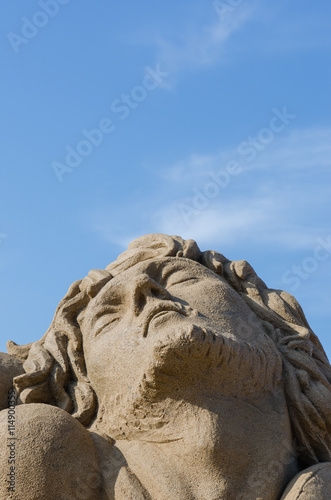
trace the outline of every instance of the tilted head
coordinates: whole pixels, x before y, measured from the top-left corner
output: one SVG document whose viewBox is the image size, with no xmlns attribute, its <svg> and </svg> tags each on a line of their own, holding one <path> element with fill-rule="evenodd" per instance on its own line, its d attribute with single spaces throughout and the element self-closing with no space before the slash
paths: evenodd
<svg viewBox="0 0 331 500">
<path fill-rule="evenodd" d="M 199 398 L 200 393 L 249 399 L 271 391 L 279 384 L 283 384 L 293 434 L 302 463 L 309 464 L 331 460 L 331 367 L 317 338 L 311 330 L 300 307 L 293 297 L 285 292 L 268 289 L 246 261 L 231 262 L 219 253 L 211 251 L 201 252 L 194 241 L 158 234 L 140 237 L 105 270 L 93 270 L 83 279 L 73 284 L 59 305 L 49 329 L 41 340 L 27 346 L 8 345 L 9 352 L 24 360 L 25 373 L 14 380 L 22 403 L 44 402 L 61 407 L 87 426 L 94 420 L 106 421 L 111 437 L 121 435 L 120 427 L 125 424 L 130 431 L 152 425 L 154 421 L 162 427 L 164 415 L 152 412 L 159 400 Z M 150 415 L 143 415 L 147 400 L 150 406 Z"/>
</svg>

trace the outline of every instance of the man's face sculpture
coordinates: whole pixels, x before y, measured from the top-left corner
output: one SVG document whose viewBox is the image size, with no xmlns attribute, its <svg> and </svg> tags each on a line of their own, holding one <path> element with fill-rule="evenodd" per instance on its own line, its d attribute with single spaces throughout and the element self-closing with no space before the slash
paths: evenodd
<svg viewBox="0 0 331 500">
<path fill-rule="evenodd" d="M 223 395 L 245 397 L 270 390 L 281 379 L 281 356 L 252 311 L 221 275 L 216 274 L 199 263 L 185 258 L 166 257 L 153 259 L 139 263 L 121 272 L 107 283 L 78 318 L 81 328 L 88 377 L 100 401 L 108 402 L 129 395 L 148 395 L 149 399 L 164 396 L 193 397 L 197 400 L 208 393 L 215 397 Z M 250 357 L 250 362 L 243 363 L 244 357 Z"/>
<path fill-rule="evenodd" d="M 41 340 L 26 346 L 8 345 L 13 358 L 23 361 L 24 371 L 13 379 L 21 402 L 40 404 L 52 423 L 52 414 L 47 408 L 58 405 L 58 415 L 66 415 L 66 422 L 74 422 L 85 443 L 89 431 L 96 439 L 99 458 L 110 466 L 102 484 L 111 491 L 109 498 L 128 498 L 128 490 L 142 498 L 169 499 L 260 498 L 278 500 L 292 477 L 306 466 L 315 479 L 319 465 L 331 461 L 331 368 L 321 345 L 309 326 L 299 305 L 294 298 L 285 292 L 269 289 L 246 261 L 233 262 L 214 251 L 201 252 L 193 240 L 157 234 L 139 238 L 105 270 L 93 270 L 82 280 L 75 282 L 59 305 L 49 329 Z M 322 472 L 320 476 L 326 496 L 307 496 L 302 498 L 329 498 L 329 488 Z M 297 499 L 290 484 L 290 494 L 281 498 L 292 500 Z M 307 484 L 303 478 L 293 486 Z"/>
</svg>

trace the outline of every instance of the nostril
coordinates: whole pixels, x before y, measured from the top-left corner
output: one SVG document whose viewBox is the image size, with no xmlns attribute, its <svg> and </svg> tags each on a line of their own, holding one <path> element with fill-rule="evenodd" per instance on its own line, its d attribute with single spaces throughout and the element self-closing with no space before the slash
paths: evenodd
<svg viewBox="0 0 331 500">
<path fill-rule="evenodd" d="M 164 300 L 170 299 L 171 297 L 170 293 L 163 287 L 155 282 L 156 286 L 151 286 L 150 291 L 151 291 L 151 295 L 157 298 Z"/>
</svg>

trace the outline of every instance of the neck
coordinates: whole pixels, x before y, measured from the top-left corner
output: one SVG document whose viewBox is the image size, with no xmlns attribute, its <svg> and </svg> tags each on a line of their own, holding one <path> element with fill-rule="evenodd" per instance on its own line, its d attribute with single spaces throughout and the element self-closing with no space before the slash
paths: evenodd
<svg viewBox="0 0 331 500">
<path fill-rule="evenodd" d="M 290 445 L 292 438 L 286 407 L 282 395 L 282 389 L 275 389 L 273 394 L 253 403 L 232 398 L 215 399 L 204 396 L 203 401 L 193 401 L 193 397 L 185 399 L 183 403 L 173 402 L 176 416 L 163 427 L 128 440 L 118 440 L 115 447 L 125 458 L 128 474 L 118 479 L 126 482 L 132 475 L 153 500 L 189 500 L 198 499 L 209 500 L 220 498 L 225 500 L 258 497 L 262 499 L 277 500 L 288 482 L 297 473 L 297 464 L 291 452 Z"/>
</svg>

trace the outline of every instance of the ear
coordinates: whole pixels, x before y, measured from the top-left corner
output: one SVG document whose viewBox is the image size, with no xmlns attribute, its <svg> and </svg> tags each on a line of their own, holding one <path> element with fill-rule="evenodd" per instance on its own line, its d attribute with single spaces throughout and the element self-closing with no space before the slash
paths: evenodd
<svg viewBox="0 0 331 500">
<path fill-rule="evenodd" d="M 72 415 L 75 419 L 79 421 L 82 425 L 87 426 L 91 421 L 95 413 L 96 409 L 96 401 L 95 394 L 90 384 L 84 381 L 80 381 L 69 384 L 68 392 L 74 404 L 74 411 Z"/>
</svg>

